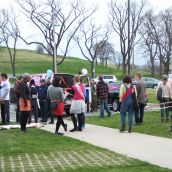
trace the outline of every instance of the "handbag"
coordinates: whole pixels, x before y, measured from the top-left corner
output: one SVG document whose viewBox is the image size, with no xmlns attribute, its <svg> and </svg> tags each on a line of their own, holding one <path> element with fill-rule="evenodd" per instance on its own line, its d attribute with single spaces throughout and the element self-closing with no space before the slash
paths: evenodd
<svg viewBox="0 0 172 172">
<path fill-rule="evenodd" d="M 137 98 L 135 88 L 132 94 L 133 98 L 133 106 L 134 110 L 138 111 L 139 109 L 138 99 Z"/>
<path fill-rule="evenodd" d="M 56 109 L 58 107 L 58 103 L 60 102 L 53 100 L 55 101 L 51 101 L 50 105 L 52 110 Z"/>
<path fill-rule="evenodd" d="M 163 95 L 162 91 L 162 87 L 159 87 L 157 91 L 157 100 L 161 101 L 162 99 L 162 93 Z"/>
</svg>

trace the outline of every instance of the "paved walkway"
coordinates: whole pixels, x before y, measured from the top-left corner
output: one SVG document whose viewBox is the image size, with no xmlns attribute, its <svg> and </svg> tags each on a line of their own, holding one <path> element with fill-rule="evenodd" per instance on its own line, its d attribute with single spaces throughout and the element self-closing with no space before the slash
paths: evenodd
<svg viewBox="0 0 172 172">
<path fill-rule="evenodd" d="M 125 155 L 129 157 L 148 162 L 152 164 L 167 168 L 172 169 L 172 139 L 163 138 L 159 137 L 142 134 L 134 133 L 129 134 L 127 133 L 119 133 L 119 130 L 98 126 L 86 124 L 86 129 L 82 132 L 77 132 L 71 133 L 69 132 L 65 133 L 65 137 L 66 136 L 80 140 L 100 147 L 108 149 L 117 153 Z M 47 131 L 54 132 L 55 128 L 55 125 L 48 125 L 42 128 L 42 129 Z M 70 130 L 72 127 L 72 123 L 69 121 L 67 121 L 68 127 Z"/>
</svg>

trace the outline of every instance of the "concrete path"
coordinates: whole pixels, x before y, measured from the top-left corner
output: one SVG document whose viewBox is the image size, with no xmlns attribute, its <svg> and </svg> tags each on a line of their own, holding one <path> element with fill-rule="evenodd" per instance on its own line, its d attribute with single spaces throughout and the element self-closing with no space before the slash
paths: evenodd
<svg viewBox="0 0 172 172">
<path fill-rule="evenodd" d="M 163 138 L 159 137 L 142 134 L 134 133 L 129 134 L 127 133 L 119 133 L 119 130 L 93 125 L 86 124 L 86 129 L 82 132 L 73 132 L 75 133 L 66 132 L 65 135 L 66 136 L 80 140 L 100 147 L 108 149 L 117 153 L 121 154 L 140 160 L 148 162 L 152 164 L 167 168 L 172 169 L 172 139 Z M 48 125 L 44 127 L 41 129 L 54 133 L 55 127 L 55 125 Z M 70 129 L 73 127 L 71 122 L 67 120 L 68 128 Z M 60 131 L 64 132 L 63 131 L 62 128 Z"/>
</svg>

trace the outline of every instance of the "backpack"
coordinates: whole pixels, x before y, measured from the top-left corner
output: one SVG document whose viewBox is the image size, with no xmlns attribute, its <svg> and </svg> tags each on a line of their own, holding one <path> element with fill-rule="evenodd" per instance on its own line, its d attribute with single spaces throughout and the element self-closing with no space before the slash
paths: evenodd
<svg viewBox="0 0 172 172">
<path fill-rule="evenodd" d="M 159 87 L 157 91 L 157 100 L 161 101 L 163 97 L 162 96 L 163 92 L 162 94 L 162 87 Z"/>
</svg>

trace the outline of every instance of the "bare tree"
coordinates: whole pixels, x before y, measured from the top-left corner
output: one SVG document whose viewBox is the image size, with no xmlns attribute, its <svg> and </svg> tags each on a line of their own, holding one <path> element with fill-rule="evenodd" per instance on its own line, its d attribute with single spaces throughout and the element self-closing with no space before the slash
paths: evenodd
<svg viewBox="0 0 172 172">
<path fill-rule="evenodd" d="M 0 11 L 0 36 L 1 42 L 5 43 L 5 44 L 7 48 L 9 53 L 11 66 L 12 68 L 13 76 L 17 75 L 16 74 L 16 51 L 17 51 L 16 47 L 18 39 L 19 29 L 17 25 L 17 16 L 15 15 L 13 10 L 10 11 L 3 9 L 1 10 Z M 10 45 L 12 45 L 12 48 L 10 48 Z"/>
<path fill-rule="evenodd" d="M 137 1 L 132 1 L 131 4 L 131 8 L 130 13 L 131 11 L 130 28 L 131 28 L 130 33 L 130 37 L 129 39 L 128 36 L 128 4 L 125 2 L 120 3 L 119 1 L 115 0 L 111 0 L 111 2 L 109 6 L 110 11 L 109 14 L 110 23 L 115 33 L 119 36 L 121 53 L 123 58 L 122 66 L 123 68 L 123 75 L 126 75 L 127 71 L 127 66 L 128 68 L 128 74 L 130 74 L 130 69 L 131 57 L 128 57 L 128 51 L 130 51 L 131 56 L 133 52 L 133 48 L 135 45 L 135 41 L 138 30 L 140 26 L 144 19 L 144 1 L 142 1 L 139 3 L 135 2 Z M 128 38 L 130 41 L 130 46 L 127 45 L 128 41 Z"/>
<path fill-rule="evenodd" d="M 102 27 L 96 27 L 96 25 L 91 22 L 90 23 L 89 25 L 82 25 L 82 26 L 80 30 L 80 35 L 74 38 L 78 45 L 80 49 L 83 56 L 90 62 L 91 66 L 91 78 L 94 78 L 95 76 L 95 62 L 101 49 L 104 45 L 108 39 L 109 33 L 109 31 L 106 31 L 104 34 L 103 32 L 101 28 Z M 82 41 L 84 45 L 83 47 L 82 45 Z M 100 40 L 101 40 L 101 44 L 100 45 Z M 99 46 L 96 45 L 98 45 L 99 43 Z"/>
<path fill-rule="evenodd" d="M 37 53 L 39 54 L 43 54 L 44 53 L 44 49 L 41 45 L 37 45 L 36 50 Z"/>
<path fill-rule="evenodd" d="M 72 39 L 82 24 L 95 12 L 96 8 L 92 9 L 88 9 L 84 6 L 85 4 L 80 0 L 75 0 L 70 4 L 69 2 L 69 6 L 66 6 L 66 2 L 61 0 L 44 0 L 44 2 L 35 3 L 37 2 L 33 0 L 17 0 L 18 3 L 23 10 L 24 13 L 29 20 L 37 27 L 44 38 L 45 39 L 44 43 L 39 40 L 33 41 L 29 41 L 21 35 L 21 39 L 28 45 L 33 44 L 38 44 L 44 47 L 45 50 L 54 58 L 54 54 L 58 54 L 61 46 L 62 48 L 63 46 L 63 57 L 59 62 L 58 60 L 57 65 L 59 65 L 63 63 L 70 48 L 69 47 L 72 40 Z M 47 46 L 48 44 L 50 48 L 51 46 L 51 50 L 50 52 L 48 48 L 47 50 Z M 55 39 L 55 43 L 54 45 L 54 41 Z M 55 27 L 54 25 L 55 22 Z M 54 60 L 53 63 L 54 65 Z"/>
<path fill-rule="evenodd" d="M 99 49 L 97 56 L 98 59 L 100 59 L 100 64 L 101 64 L 107 67 L 108 61 L 112 59 L 115 55 L 115 52 L 113 47 L 111 43 L 110 43 L 106 40 L 105 40 L 98 42 L 94 47 L 95 51 L 97 49 Z"/>
<path fill-rule="evenodd" d="M 161 12 L 157 15 L 151 15 L 148 17 L 148 21 L 151 27 L 151 36 L 153 40 L 157 46 L 159 59 L 160 65 L 160 74 L 161 76 L 163 72 L 164 73 L 168 74 L 170 65 L 172 48 L 172 9 L 168 9 L 163 12 Z"/>
<path fill-rule="evenodd" d="M 143 54 L 146 58 L 149 57 L 149 60 L 148 60 L 150 64 L 151 74 L 154 78 L 155 74 L 155 61 L 159 59 L 157 58 L 158 54 L 158 47 L 153 37 L 152 33 L 152 29 L 151 25 L 149 21 L 151 18 L 152 22 L 154 17 L 153 15 L 153 11 L 151 10 L 147 12 L 145 16 L 145 19 L 139 31 L 139 33 L 140 33 L 142 37 L 141 36 L 141 40 L 139 48 L 142 48 L 144 50 Z"/>
</svg>

